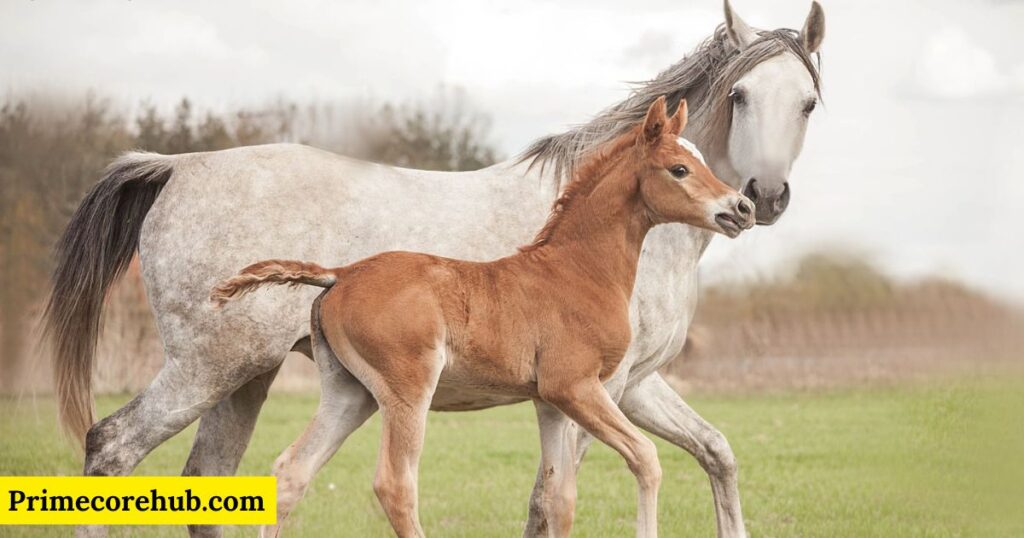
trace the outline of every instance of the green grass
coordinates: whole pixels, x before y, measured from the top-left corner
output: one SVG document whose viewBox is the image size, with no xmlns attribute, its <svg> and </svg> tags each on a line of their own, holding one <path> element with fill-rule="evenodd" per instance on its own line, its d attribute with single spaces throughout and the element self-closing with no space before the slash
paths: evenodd
<svg viewBox="0 0 1024 538">
<path fill-rule="evenodd" d="M 1024 471 L 1024 392 L 1019 384 L 1004 382 L 897 390 L 879 389 L 822 394 L 692 397 L 689 402 L 729 437 L 740 463 L 740 487 L 748 529 L 753 536 L 1024 536 Z M 532 405 L 521 405 L 473 413 L 431 415 L 421 473 L 421 513 L 427 533 L 434 536 L 519 536 L 526 513 L 526 502 L 534 480 L 538 448 Z M 289 523 L 292 536 L 388 536 L 391 532 L 371 490 L 380 422 L 375 418 L 351 437 L 318 477 Z M 76 474 L 81 463 L 60 439 L 53 423 L 52 401 L 0 400 L 0 475 Z M 580 476 L 575 536 L 631 536 L 635 512 L 634 481 L 618 456 L 602 445 L 591 448 Z M 659 440 L 659 452 L 665 474 L 659 505 L 661 533 L 666 536 L 714 536 L 714 517 L 710 488 L 704 474 L 688 454 Z M 267 403 L 250 448 L 241 465 L 240 474 L 265 474 L 274 458 L 302 429 L 316 405 L 316 395 L 274 395 Z M 184 464 L 194 427 L 158 449 L 145 460 L 136 474 L 175 475 Z M 0 536 L 67 535 L 67 528 L 0 528 Z M 114 536 L 182 535 L 183 528 L 116 529 Z M 127 398 L 104 397 L 98 403 L 101 414 L 108 414 Z M 251 529 L 237 528 L 228 535 L 252 535 Z"/>
</svg>

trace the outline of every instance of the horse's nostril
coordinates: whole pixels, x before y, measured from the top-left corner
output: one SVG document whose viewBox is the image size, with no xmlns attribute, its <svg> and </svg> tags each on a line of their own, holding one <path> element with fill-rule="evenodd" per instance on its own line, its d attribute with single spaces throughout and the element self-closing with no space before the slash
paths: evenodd
<svg viewBox="0 0 1024 538">
<path fill-rule="evenodd" d="M 775 207 L 776 211 L 781 213 L 783 211 L 787 208 L 790 198 L 790 189 L 787 181 L 783 186 L 783 190 L 775 202 Z"/>
<path fill-rule="evenodd" d="M 757 180 L 752 178 L 747 184 L 743 190 L 743 194 L 752 201 L 756 202 L 758 198 L 758 194 L 755 185 Z"/>
</svg>

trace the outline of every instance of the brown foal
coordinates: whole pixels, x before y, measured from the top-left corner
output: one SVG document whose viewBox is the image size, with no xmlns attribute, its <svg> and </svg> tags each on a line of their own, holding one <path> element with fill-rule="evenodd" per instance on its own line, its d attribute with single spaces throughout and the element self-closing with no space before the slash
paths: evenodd
<svg viewBox="0 0 1024 538">
<path fill-rule="evenodd" d="M 386 252 L 340 268 L 326 269 L 312 263 L 272 260 L 254 264 L 216 288 L 210 298 L 219 305 L 266 283 L 304 283 L 328 288 L 313 306 L 313 338 L 318 364 L 330 353 L 372 393 L 382 413 L 383 434 L 374 489 L 395 531 L 401 537 L 424 535 L 417 514 L 417 475 L 428 410 L 437 385 L 455 384 L 490 393 L 533 399 L 540 414 L 560 412 L 620 453 L 639 482 L 638 536 L 656 536 L 656 505 L 661 472 L 654 444 L 629 422 L 601 384 L 617 369 L 630 341 L 629 304 L 642 245 L 648 230 L 660 223 L 682 222 L 734 236 L 754 224 L 752 202 L 718 180 L 689 143 L 678 138 L 687 121 L 685 100 L 669 119 L 663 96 L 651 105 L 643 123 L 597 150 L 575 173 L 534 242 L 510 256 L 482 264 L 411 252 Z M 554 505 L 551 533 L 565 536 L 571 528 L 575 485 L 546 498 Z"/>
</svg>

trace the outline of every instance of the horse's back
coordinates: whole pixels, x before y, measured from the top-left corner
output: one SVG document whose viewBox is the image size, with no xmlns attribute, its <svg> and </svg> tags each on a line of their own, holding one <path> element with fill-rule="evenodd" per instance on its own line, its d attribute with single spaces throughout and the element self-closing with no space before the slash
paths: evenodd
<svg viewBox="0 0 1024 538">
<path fill-rule="evenodd" d="M 426 251 L 462 258 L 488 259 L 508 252 L 527 239 L 542 220 L 547 201 L 537 182 L 514 176 L 523 172 L 488 169 L 476 172 L 450 173 L 403 169 L 356 160 L 306 146 L 291 144 L 275 144 L 174 156 L 172 175 L 147 216 L 140 235 L 139 253 L 148 295 L 168 346 L 193 347 L 196 334 L 216 339 L 229 334 L 255 335 L 255 341 L 266 344 L 268 338 L 283 343 L 308 333 L 308 307 L 316 293 L 308 289 L 267 289 L 244 299 L 226 312 L 210 314 L 206 299 L 214 284 L 252 263 L 264 259 L 301 259 L 327 266 L 341 266 L 386 250 Z"/>
</svg>

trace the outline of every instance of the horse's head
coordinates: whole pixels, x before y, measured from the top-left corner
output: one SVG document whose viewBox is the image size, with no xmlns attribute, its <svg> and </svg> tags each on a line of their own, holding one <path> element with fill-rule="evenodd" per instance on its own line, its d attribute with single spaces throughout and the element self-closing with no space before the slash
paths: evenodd
<svg viewBox="0 0 1024 538">
<path fill-rule="evenodd" d="M 718 179 L 708 167 L 696 146 L 680 136 L 687 123 L 687 108 L 685 100 L 681 101 L 675 114 L 670 119 L 667 114 L 665 97 L 659 97 L 650 107 L 642 124 L 635 131 L 635 149 L 640 153 L 637 159 L 640 196 L 653 222 L 680 222 L 722 233 L 732 238 L 754 225 L 754 206 L 747 198 Z"/>
<path fill-rule="evenodd" d="M 808 118 L 818 102 L 819 90 L 817 69 L 810 57 L 818 51 L 824 36 L 824 14 L 820 5 L 814 1 L 800 34 L 790 30 L 760 31 L 750 28 L 732 9 L 725 0 L 725 31 L 729 45 L 735 49 L 730 64 L 711 90 L 712 109 L 716 109 L 726 149 L 712 164 L 720 177 L 740 190 L 756 204 L 757 224 L 768 225 L 774 223 L 787 208 L 790 197 L 789 176 L 792 165 L 802 149 Z"/>
<path fill-rule="evenodd" d="M 802 147 L 808 119 L 819 98 L 819 72 L 814 58 L 824 37 L 824 14 L 819 4 L 814 1 L 801 33 L 787 28 L 761 32 L 751 28 L 736 15 L 726 0 L 724 24 L 692 53 L 635 89 L 627 99 L 607 109 L 587 123 L 564 133 L 539 139 L 520 158 L 542 166 L 551 162 L 555 178 L 559 180 L 596 147 L 623 134 L 644 117 L 651 103 L 662 96 L 667 96 L 668 109 L 672 110 L 685 97 L 693 105 L 690 136 L 704 152 L 716 176 L 755 202 L 757 224 L 773 224 L 788 207 L 790 192 L 788 181 L 790 170 Z"/>
</svg>

